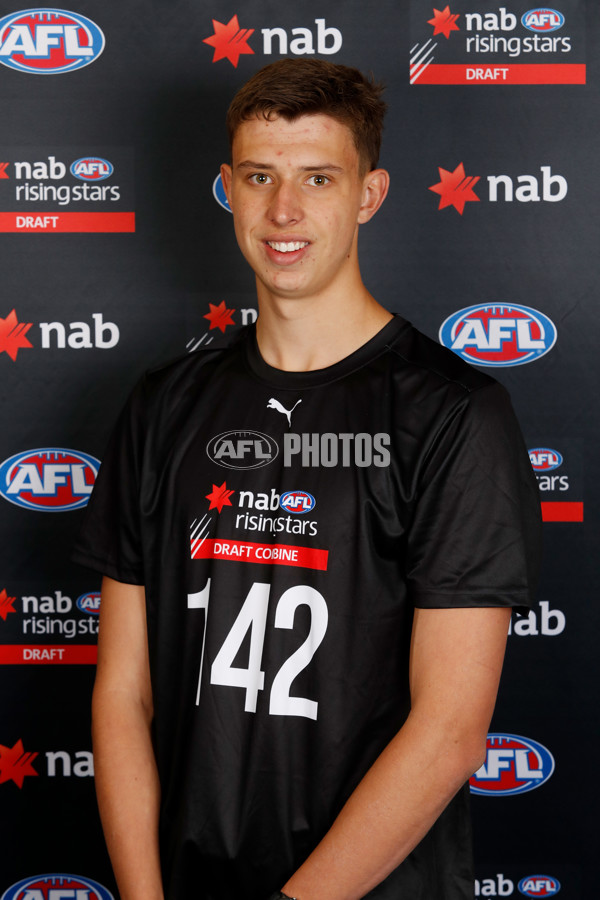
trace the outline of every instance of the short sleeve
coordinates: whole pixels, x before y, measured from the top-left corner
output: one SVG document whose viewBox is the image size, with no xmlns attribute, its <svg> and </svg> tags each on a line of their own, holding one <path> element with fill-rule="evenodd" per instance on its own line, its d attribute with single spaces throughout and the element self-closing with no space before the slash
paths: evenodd
<svg viewBox="0 0 600 900">
<path fill-rule="evenodd" d="M 144 379 L 134 390 L 121 413 L 111 436 L 85 513 L 82 527 L 71 557 L 73 561 L 125 583 L 144 584 L 144 574 L 140 520 L 140 488 L 145 436 Z"/>
<path fill-rule="evenodd" d="M 418 607 L 433 608 L 486 606 L 520 608 L 523 612 L 531 605 L 541 557 L 541 515 L 538 489 L 525 446 L 507 392 L 496 382 L 467 393 L 448 413 L 424 459 L 415 511 L 409 532 L 407 573 L 413 604 Z"/>
</svg>

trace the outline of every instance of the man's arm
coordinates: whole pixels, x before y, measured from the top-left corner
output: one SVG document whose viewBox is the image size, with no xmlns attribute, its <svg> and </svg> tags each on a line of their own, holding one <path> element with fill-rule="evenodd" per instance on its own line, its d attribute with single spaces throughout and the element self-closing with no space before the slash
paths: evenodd
<svg viewBox="0 0 600 900">
<path fill-rule="evenodd" d="M 150 732 L 153 710 L 149 670 L 144 587 L 121 583 L 106 577 L 103 581 L 98 649 L 98 665 L 93 697 L 93 737 L 96 789 L 105 838 L 122 900 L 160 900 L 163 896 L 158 847 L 159 783 Z"/>
<path fill-rule="evenodd" d="M 510 610 L 491 608 L 463 608 L 459 609 L 416 609 L 411 645 L 410 676 L 412 708 L 406 722 L 358 785 L 323 840 L 283 887 L 284 893 L 302 900 L 359 900 L 398 866 L 432 826 L 452 797 L 485 759 L 486 736 L 494 706 L 504 654 Z"/>
</svg>

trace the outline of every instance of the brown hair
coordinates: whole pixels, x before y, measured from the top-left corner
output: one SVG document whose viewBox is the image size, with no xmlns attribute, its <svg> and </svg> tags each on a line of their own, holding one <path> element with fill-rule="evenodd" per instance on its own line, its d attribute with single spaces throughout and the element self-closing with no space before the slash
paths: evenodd
<svg viewBox="0 0 600 900">
<path fill-rule="evenodd" d="M 246 120 L 261 115 L 266 119 L 282 117 L 290 122 L 303 115 L 326 114 L 350 128 L 359 157 L 361 170 L 368 171 L 377 167 L 386 104 L 381 98 L 383 85 L 365 77 L 358 69 L 317 59 L 284 58 L 262 68 L 237 92 L 228 110 L 226 122 L 231 147 L 237 128 Z"/>
</svg>

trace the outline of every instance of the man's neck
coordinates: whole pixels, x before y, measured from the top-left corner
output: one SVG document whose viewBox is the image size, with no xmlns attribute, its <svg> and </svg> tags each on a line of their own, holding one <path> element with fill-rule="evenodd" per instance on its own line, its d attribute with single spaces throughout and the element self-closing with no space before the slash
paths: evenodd
<svg viewBox="0 0 600 900">
<path fill-rule="evenodd" d="M 257 324 L 257 338 L 261 356 L 270 365 L 283 371 L 309 371 L 328 367 L 344 359 L 367 342 L 391 320 L 392 314 L 378 303 L 363 286 L 361 292 L 343 300 L 322 302 L 322 298 L 281 300 L 274 302 L 272 298 L 261 298 L 259 292 L 259 318 Z"/>
</svg>

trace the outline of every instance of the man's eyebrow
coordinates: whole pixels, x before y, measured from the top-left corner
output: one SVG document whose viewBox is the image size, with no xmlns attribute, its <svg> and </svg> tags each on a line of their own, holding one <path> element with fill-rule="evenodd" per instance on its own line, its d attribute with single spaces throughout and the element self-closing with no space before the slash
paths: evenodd
<svg viewBox="0 0 600 900">
<path fill-rule="evenodd" d="M 334 174 L 339 174 L 344 172 L 343 168 L 330 163 L 314 164 L 299 167 L 299 171 L 304 172 L 328 172 Z M 263 171 L 267 171 L 275 169 L 276 165 L 250 160 L 244 160 L 236 165 L 236 169 L 249 169 Z"/>
</svg>

